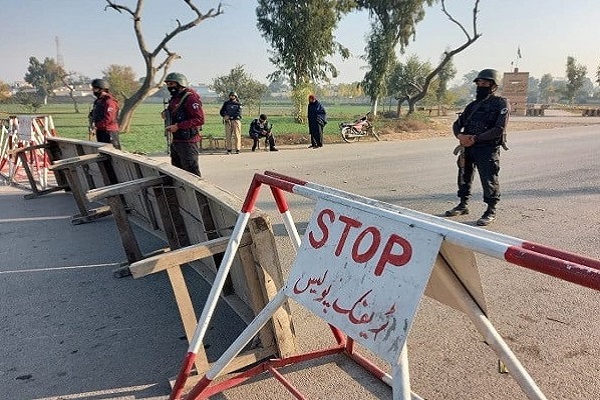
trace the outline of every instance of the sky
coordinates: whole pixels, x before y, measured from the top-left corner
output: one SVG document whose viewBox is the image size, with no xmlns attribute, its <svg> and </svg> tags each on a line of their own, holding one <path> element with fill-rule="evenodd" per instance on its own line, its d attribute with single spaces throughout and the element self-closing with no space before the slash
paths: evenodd
<svg viewBox="0 0 600 400">
<path fill-rule="evenodd" d="M 144 76 L 144 64 L 134 36 L 133 25 L 130 15 L 106 8 L 106 0 L 0 0 L 3 17 L 0 26 L 0 80 L 8 83 L 23 80 L 32 55 L 42 62 L 45 57 L 56 58 L 60 53 L 66 70 L 79 73 L 91 78 L 102 77 L 102 71 L 112 64 L 131 66 L 139 76 Z M 480 0 L 477 31 L 483 36 L 454 58 L 457 80 L 470 71 L 491 68 L 504 72 L 512 71 L 515 66 L 537 78 L 547 73 L 555 77 L 564 77 L 567 56 L 573 56 L 579 64 L 585 65 L 593 82 L 600 62 L 600 47 L 596 44 L 600 34 L 600 9 L 598 0 Z M 192 83 L 209 83 L 241 64 L 254 79 L 267 83 L 267 75 L 275 70 L 269 61 L 269 46 L 256 27 L 256 0 L 222 0 L 224 14 L 204 21 L 196 27 L 181 33 L 167 47 L 183 57 L 172 64 L 171 71 L 184 73 Z M 437 63 L 444 49 L 458 47 L 466 41 L 464 33 L 443 15 L 439 2 L 426 10 L 426 18 L 417 25 L 417 35 L 399 59 L 415 54 L 423 61 Z M 344 17 L 335 32 L 336 40 L 351 50 L 352 58 L 345 60 L 336 57 L 332 59 L 340 73 L 333 83 L 350 83 L 362 80 L 368 68 L 362 58 L 370 26 L 368 14 L 357 12 Z M 149 49 L 153 49 L 162 38 L 176 26 L 178 17 L 184 24 L 195 17 L 181 0 L 146 0 L 142 21 L 145 38 Z M 473 0 L 447 0 L 446 5 L 449 12 L 471 32 Z M 220 4 L 217 0 L 194 0 L 199 9 L 204 13 Z M 117 0 L 121 4 L 135 6 L 135 0 Z"/>
</svg>

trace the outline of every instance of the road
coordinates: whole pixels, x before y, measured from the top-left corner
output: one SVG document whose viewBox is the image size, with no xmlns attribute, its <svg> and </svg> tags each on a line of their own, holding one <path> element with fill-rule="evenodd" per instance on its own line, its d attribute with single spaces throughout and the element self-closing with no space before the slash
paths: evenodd
<svg viewBox="0 0 600 400">
<path fill-rule="evenodd" d="M 478 259 L 492 322 L 549 398 L 587 399 L 600 398 L 600 295 L 596 292 L 480 255 Z M 502 153 L 501 170 L 502 200 L 499 205 L 498 219 L 487 229 L 600 259 L 600 126 L 588 126 L 515 133 L 509 136 L 509 151 Z M 236 155 L 209 155 L 201 157 L 201 169 L 206 178 L 241 197 L 245 196 L 253 173 L 271 170 L 438 216 L 455 204 L 455 161 L 451 151 L 456 143 L 453 138 L 437 138 L 428 140 L 330 145 L 316 150 L 299 147 L 274 153 L 259 152 Z M 413 389 L 427 399 L 519 399 L 525 397 L 511 378 L 496 372 L 494 355 L 463 315 L 426 298 L 422 303 L 409 339 L 409 350 Z M 319 341 L 314 339 L 315 320 L 298 307 L 293 309 L 302 317 L 295 319 L 300 335 L 310 346 Z M 296 222 L 305 227 L 313 202 L 292 195 L 288 200 Z M 456 218 L 471 226 L 484 210 L 480 185 L 476 182 L 470 215 Z M 278 214 L 268 190 L 263 190 L 257 206 L 273 214 L 275 223 L 279 222 Z M 282 238 L 280 248 L 284 262 L 289 266 L 291 249 Z M 283 225 L 275 225 L 277 234 L 284 235 Z M 371 398 L 359 390 L 358 398 Z M 325 398 L 321 387 L 317 384 L 318 392 Z"/>
<path fill-rule="evenodd" d="M 33 399 L 167 399 L 169 390 L 166 378 L 175 374 L 186 349 L 167 278 L 160 274 L 140 280 L 115 280 L 110 272 L 124 257 L 112 219 L 71 227 L 69 220 L 75 209 L 70 193 L 57 193 L 33 200 L 22 200 L 23 190 L 0 186 L 0 294 L 0 355 L 0 399 L 14 400 Z M 549 399 L 586 400 L 600 398 L 600 298 L 599 293 L 484 256 L 477 257 L 491 321 Z M 202 154 L 200 160 L 204 178 L 243 198 L 255 173 L 270 170 L 438 216 L 456 203 L 454 141 L 451 137 L 415 141 L 375 142 L 330 145 L 314 150 L 302 146 L 284 147 L 278 152 L 244 152 L 240 155 Z M 502 153 L 502 197 L 497 220 L 487 229 L 600 259 L 600 125 L 514 133 L 509 136 L 510 151 Z M 497 373 L 497 358 L 464 315 L 426 297 L 422 300 L 408 340 L 412 389 L 425 399 L 526 399 L 510 375 Z M 390 389 L 340 355 L 309 364 L 307 369 L 291 368 L 285 373 L 310 399 L 355 400 L 391 398 Z M 326 325 L 297 304 L 291 304 L 301 351 L 333 344 Z M 214 399 L 275 400 L 292 398 L 274 379 L 260 379 Z M 263 188 L 257 205 L 272 215 L 278 246 L 285 272 L 289 271 L 293 252 L 269 191 Z M 287 198 L 300 231 L 304 229 L 314 205 L 310 200 L 292 195 Z M 471 226 L 484 210 L 479 183 L 475 183 L 471 215 L 456 219 Z M 143 243 L 146 252 L 163 246 L 150 238 Z"/>
</svg>

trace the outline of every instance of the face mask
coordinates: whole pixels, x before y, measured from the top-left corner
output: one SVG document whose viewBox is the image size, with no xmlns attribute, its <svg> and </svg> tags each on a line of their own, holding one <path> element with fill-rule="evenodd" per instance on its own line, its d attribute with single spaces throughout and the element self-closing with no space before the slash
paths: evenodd
<svg viewBox="0 0 600 400">
<path fill-rule="evenodd" d="M 179 90 L 178 89 L 177 87 L 169 87 L 168 90 L 169 92 L 172 96 L 177 94 Z"/>
<path fill-rule="evenodd" d="M 492 89 L 493 88 L 489 87 L 478 86 L 476 89 L 476 99 L 479 100 L 486 98 L 486 97 L 492 93 Z"/>
<path fill-rule="evenodd" d="M 99 98 L 101 96 L 102 92 L 100 91 L 94 91 L 93 94 L 96 98 Z"/>
</svg>

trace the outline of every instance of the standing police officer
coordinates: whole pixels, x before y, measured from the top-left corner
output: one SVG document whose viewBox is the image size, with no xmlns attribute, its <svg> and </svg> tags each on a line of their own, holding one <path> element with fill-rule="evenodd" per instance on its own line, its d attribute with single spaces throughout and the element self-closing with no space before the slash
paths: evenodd
<svg viewBox="0 0 600 400">
<path fill-rule="evenodd" d="M 237 93 L 233 91 L 229 93 L 229 99 L 224 102 L 220 110 L 220 114 L 225 125 L 225 142 L 228 154 L 231 154 L 233 147 L 235 147 L 235 153 L 239 155 L 241 147 L 241 129 L 242 107 L 238 97 Z"/>
<path fill-rule="evenodd" d="M 183 74 L 174 72 L 168 74 L 165 79 L 166 86 L 171 96 L 167 109 L 162 112 L 163 119 L 170 117 L 168 120 L 171 124 L 164 128 L 172 134 L 172 140 L 170 147 L 171 164 L 201 177 L 198 160 L 199 152 L 198 142 L 201 140 L 200 131 L 204 122 L 204 114 L 201 100 L 199 95 L 195 90 L 188 88 L 189 84 L 187 79 Z M 169 113 L 168 117 L 165 113 Z"/>
<path fill-rule="evenodd" d="M 96 97 L 89 115 L 90 127 L 90 135 L 95 134 L 98 142 L 108 143 L 112 143 L 115 148 L 120 149 L 118 117 L 119 107 L 118 101 L 114 97 L 109 90 L 109 85 L 107 81 L 103 79 L 94 79 L 91 83 L 93 95 Z"/>
<path fill-rule="evenodd" d="M 474 81 L 477 86 L 476 91 L 476 99 L 468 105 L 453 124 L 453 132 L 459 141 L 460 154 L 458 160 L 458 190 L 457 194 L 461 202 L 455 207 L 445 213 L 447 217 L 469 214 L 468 203 L 471 193 L 474 170 L 478 170 L 483 190 L 483 199 L 488 208 L 477 222 L 478 226 L 488 226 L 496 217 L 496 206 L 500 199 L 500 189 L 498 176 L 500 168 L 500 149 L 504 144 L 505 132 L 509 117 L 509 103 L 507 99 L 495 95 L 500 79 L 500 73 L 493 69 L 485 69 L 480 71 Z"/>
</svg>

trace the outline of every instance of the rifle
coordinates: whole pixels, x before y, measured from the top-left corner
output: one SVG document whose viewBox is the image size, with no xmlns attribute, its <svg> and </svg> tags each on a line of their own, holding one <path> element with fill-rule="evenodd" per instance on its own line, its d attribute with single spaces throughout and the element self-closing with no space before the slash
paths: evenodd
<svg viewBox="0 0 600 400">
<path fill-rule="evenodd" d="M 168 109 L 169 102 L 169 98 L 165 98 L 163 99 L 164 115 L 164 124 L 165 130 L 164 134 L 166 139 L 167 151 L 166 149 L 167 154 L 170 154 L 170 147 L 172 140 L 172 136 L 171 132 L 166 129 L 167 127 L 171 125 L 171 114 L 169 110 Z"/>
<path fill-rule="evenodd" d="M 88 141 L 92 141 L 95 135 L 95 128 L 93 120 L 93 105 L 90 105 L 88 117 Z"/>
</svg>

